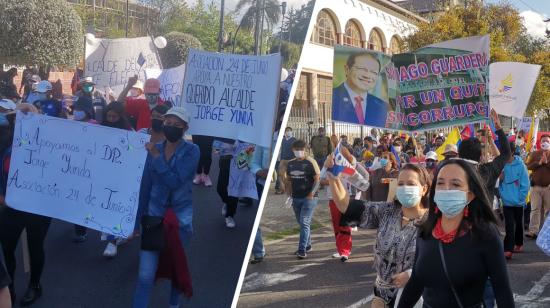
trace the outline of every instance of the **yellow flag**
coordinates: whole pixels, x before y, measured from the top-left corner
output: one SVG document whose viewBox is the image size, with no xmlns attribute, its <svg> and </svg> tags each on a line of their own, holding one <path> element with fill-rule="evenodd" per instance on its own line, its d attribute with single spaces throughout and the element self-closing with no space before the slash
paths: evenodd
<svg viewBox="0 0 550 308">
<path fill-rule="evenodd" d="M 526 152 L 529 153 L 530 153 L 532 146 L 533 140 L 535 140 L 534 136 L 535 120 L 535 118 L 532 118 L 529 132 L 527 137 Z"/>
<path fill-rule="evenodd" d="M 434 151 L 438 154 L 438 160 L 440 160 L 440 161 L 444 159 L 443 153 L 445 150 L 446 145 L 451 144 L 452 144 L 456 145 L 460 139 L 460 132 L 458 128 L 454 127 L 452 131 L 450 132 L 446 138 L 445 142 L 438 148 Z"/>
</svg>

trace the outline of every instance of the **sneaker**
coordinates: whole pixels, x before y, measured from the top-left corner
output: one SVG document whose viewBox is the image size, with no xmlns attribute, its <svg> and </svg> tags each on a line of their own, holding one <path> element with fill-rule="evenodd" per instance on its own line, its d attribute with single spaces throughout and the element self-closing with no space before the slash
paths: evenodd
<svg viewBox="0 0 550 308">
<path fill-rule="evenodd" d="M 236 224 L 233 218 L 234 217 L 226 217 L 225 219 L 226 227 L 229 228 L 235 228 Z"/>
<path fill-rule="evenodd" d="M 81 243 L 86 241 L 87 239 L 87 234 L 82 234 L 84 235 L 75 235 L 72 240 L 75 243 Z"/>
<path fill-rule="evenodd" d="M 332 257 L 333 258 L 341 258 L 341 255 L 337 252 L 333 254 Z"/>
<path fill-rule="evenodd" d="M 221 213 L 223 217 L 225 217 L 227 213 L 227 206 L 225 203 L 222 207 L 222 211 Z"/>
<path fill-rule="evenodd" d="M 117 247 L 116 245 L 112 243 L 108 243 L 103 253 L 103 256 L 108 258 L 112 258 L 116 256 L 117 254 Z"/>
<path fill-rule="evenodd" d="M 308 255 L 304 252 L 302 252 L 298 251 L 296 254 L 297 258 L 300 259 L 305 259 L 307 256 Z"/>
<path fill-rule="evenodd" d="M 250 262 L 250 264 L 257 264 L 263 261 L 264 257 L 254 257 Z"/>
<path fill-rule="evenodd" d="M 353 232 L 357 232 L 358 230 L 357 226 L 353 227 L 352 227 L 351 231 Z"/>
<path fill-rule="evenodd" d="M 507 260 L 511 260 L 512 259 L 512 255 L 513 253 L 509 251 L 505 251 L 504 254 L 504 255 Z"/>
<path fill-rule="evenodd" d="M 203 175 L 202 180 L 202 181 L 206 187 L 210 187 L 212 186 L 212 182 L 209 176 L 210 175 Z"/>
<path fill-rule="evenodd" d="M 340 259 L 342 261 L 340 262 L 344 262 L 348 261 L 349 257 L 344 255 L 342 255 Z"/>
<path fill-rule="evenodd" d="M 537 239 L 537 234 L 531 233 L 527 233 L 526 232 L 525 237 L 533 239 Z"/>
<path fill-rule="evenodd" d="M 515 245 L 513 251 L 513 253 L 519 253 L 523 252 L 523 246 L 521 246 Z"/>
<path fill-rule="evenodd" d="M 197 185 L 201 184 L 202 182 L 202 174 L 196 174 L 194 180 L 193 178 L 193 183 Z"/>
</svg>

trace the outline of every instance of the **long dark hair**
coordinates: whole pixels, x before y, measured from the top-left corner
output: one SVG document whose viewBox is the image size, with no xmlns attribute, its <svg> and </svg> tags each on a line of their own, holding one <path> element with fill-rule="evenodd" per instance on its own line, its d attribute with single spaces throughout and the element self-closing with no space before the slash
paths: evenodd
<svg viewBox="0 0 550 308">
<path fill-rule="evenodd" d="M 401 168 L 400 173 L 406 170 L 409 170 L 417 173 L 418 175 L 419 181 L 422 186 L 427 186 L 427 192 L 421 199 L 421 204 L 422 208 L 428 208 L 429 204 L 429 199 L 431 184 L 430 180 L 430 176 L 428 172 L 424 167 L 413 164 L 408 163 Z"/>
<path fill-rule="evenodd" d="M 125 111 L 125 108 L 123 104 L 119 102 L 115 101 L 107 105 L 104 111 L 103 120 L 103 121 L 102 125 L 121 129 L 130 130 L 131 130 L 131 126 Z M 107 114 L 109 111 L 113 111 L 119 115 L 119 121 L 115 123 L 113 123 L 107 122 Z"/>
<path fill-rule="evenodd" d="M 492 207 L 488 197 L 485 183 L 482 179 L 478 172 L 472 164 L 462 159 L 450 159 L 442 162 L 438 168 L 434 177 L 430 192 L 429 207 L 429 212 L 427 220 L 420 226 L 420 237 L 426 239 L 431 235 L 438 219 L 442 216 L 441 211 L 435 212 L 436 205 L 434 199 L 438 175 L 442 168 L 448 165 L 455 164 L 462 168 L 465 172 L 467 176 L 469 190 L 475 195 L 474 199 L 467 205 L 469 208 L 469 213 L 468 217 L 464 217 L 458 229 L 462 229 L 469 225 L 474 236 L 479 239 L 485 239 L 489 237 L 497 224 L 497 220 L 492 211 Z"/>
</svg>

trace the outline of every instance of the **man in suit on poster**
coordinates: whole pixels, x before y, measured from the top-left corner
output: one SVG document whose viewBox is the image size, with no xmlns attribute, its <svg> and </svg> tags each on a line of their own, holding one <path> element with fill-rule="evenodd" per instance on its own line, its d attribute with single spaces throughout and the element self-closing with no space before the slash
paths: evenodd
<svg viewBox="0 0 550 308">
<path fill-rule="evenodd" d="M 374 89 L 381 69 L 381 64 L 374 54 L 366 52 L 359 52 L 349 56 L 345 66 L 346 80 L 333 90 L 332 120 L 371 126 L 385 127 L 388 108 L 388 104 L 377 97 L 368 93 Z"/>
</svg>

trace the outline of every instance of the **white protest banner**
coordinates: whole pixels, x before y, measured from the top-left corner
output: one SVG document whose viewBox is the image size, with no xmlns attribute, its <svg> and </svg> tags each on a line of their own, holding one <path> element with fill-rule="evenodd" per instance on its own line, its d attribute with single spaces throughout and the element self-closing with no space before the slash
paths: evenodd
<svg viewBox="0 0 550 308">
<path fill-rule="evenodd" d="M 247 197 L 258 200 L 258 198 L 255 175 L 250 170 L 249 164 L 252 158 L 255 146 L 247 143 L 237 143 L 230 167 L 230 174 L 228 188 L 228 195 L 230 196 L 242 198 Z"/>
<path fill-rule="evenodd" d="M 112 39 L 103 39 L 86 37 L 85 64 L 85 76 L 91 76 L 96 84 L 96 88 L 106 92 L 109 88 L 113 90 L 116 98 L 127 83 L 128 78 L 138 75 L 140 80 L 145 81 L 145 69 L 155 68 L 160 69 L 155 47 L 151 38 L 147 37 Z"/>
<path fill-rule="evenodd" d="M 498 113 L 502 115 L 510 116 L 522 118 L 526 110 L 541 67 L 537 65 L 513 62 L 497 62 L 490 64 L 490 74 L 489 93 L 490 105 Z"/>
<path fill-rule="evenodd" d="M 281 54 L 276 54 L 264 56 L 252 56 L 216 53 L 191 49 L 188 56 L 182 97 L 184 106 L 190 114 L 191 118 L 189 133 L 237 139 L 270 148 L 275 113 L 278 104 L 277 99 L 278 95 L 281 70 Z"/>
<path fill-rule="evenodd" d="M 516 134 L 517 134 L 521 131 L 522 131 L 526 134 L 528 134 L 530 131 L 531 126 L 533 119 L 532 117 L 524 117 L 522 118 L 518 118 L 516 121 L 516 127 L 517 129 Z"/>
<path fill-rule="evenodd" d="M 159 79 L 160 83 L 160 97 L 165 101 L 171 101 L 175 107 L 176 106 L 181 107 L 183 104 L 181 97 L 182 92 L 183 82 L 185 75 L 185 64 L 180 65 L 180 66 L 168 69 L 145 69 L 146 79 L 153 78 Z"/>
<path fill-rule="evenodd" d="M 10 207 L 23 211 L 56 218 L 118 236 L 125 237 L 133 233 L 138 203 L 141 178 L 147 153 L 144 146 L 149 140 L 148 135 L 81 122 L 62 119 L 30 113 L 26 115 L 19 113 L 17 115 L 7 188 L 6 202 Z"/>
</svg>

